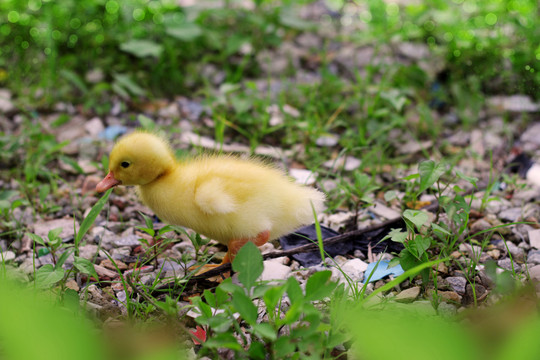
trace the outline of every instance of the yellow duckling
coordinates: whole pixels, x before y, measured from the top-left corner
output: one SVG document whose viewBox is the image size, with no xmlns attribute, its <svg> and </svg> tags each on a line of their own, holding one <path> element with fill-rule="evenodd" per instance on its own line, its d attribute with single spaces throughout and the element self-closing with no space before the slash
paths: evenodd
<svg viewBox="0 0 540 360">
<path fill-rule="evenodd" d="M 269 241 L 291 232 L 301 226 L 313 222 L 312 204 L 316 211 L 323 209 L 324 194 L 314 189 L 296 184 L 289 179 L 283 172 L 272 166 L 253 159 L 244 160 L 231 156 L 203 156 L 189 160 L 177 161 L 167 141 L 156 135 L 145 132 L 135 132 L 120 139 L 115 145 L 110 155 L 108 175 L 96 186 L 96 191 L 102 192 L 116 185 L 137 185 L 140 198 L 158 217 L 171 224 L 188 227 L 199 233 L 216 240 L 228 247 L 227 253 L 222 263 L 231 262 L 240 248 L 249 241 L 259 246 Z M 218 265 L 208 264 L 200 273 Z"/>
</svg>

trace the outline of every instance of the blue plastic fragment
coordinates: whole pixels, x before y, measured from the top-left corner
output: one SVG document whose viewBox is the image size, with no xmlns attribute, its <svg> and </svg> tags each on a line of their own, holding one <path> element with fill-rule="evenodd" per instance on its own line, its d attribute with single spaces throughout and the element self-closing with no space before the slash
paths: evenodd
<svg viewBox="0 0 540 360">
<path fill-rule="evenodd" d="M 366 282 L 372 272 L 373 274 L 369 280 L 369 282 L 373 282 L 381 279 L 387 276 L 391 275 L 398 276 L 404 273 L 403 268 L 399 264 L 390 268 L 388 268 L 389 261 L 383 260 L 379 262 L 370 263 L 364 273 L 364 280 Z M 374 267 L 378 264 L 377 268 L 374 271 Z"/>
<path fill-rule="evenodd" d="M 110 140 L 115 140 L 117 137 L 126 133 L 127 129 L 126 127 L 119 125 L 114 125 L 112 126 L 108 126 L 107 128 L 100 132 L 99 137 L 103 139 Z"/>
</svg>

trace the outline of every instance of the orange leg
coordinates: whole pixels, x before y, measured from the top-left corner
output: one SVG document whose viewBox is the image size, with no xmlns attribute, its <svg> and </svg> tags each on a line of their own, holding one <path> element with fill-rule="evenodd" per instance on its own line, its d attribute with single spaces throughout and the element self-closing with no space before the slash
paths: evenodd
<svg viewBox="0 0 540 360">
<path fill-rule="evenodd" d="M 257 246 L 261 246 L 266 243 L 269 239 L 270 234 L 268 230 L 260 233 L 254 238 L 249 238 L 233 239 L 229 242 L 228 246 L 228 250 L 225 256 L 220 264 L 209 264 L 203 265 L 200 269 L 195 275 L 199 275 L 223 264 L 232 262 L 238 252 L 247 242 L 251 241 Z"/>
</svg>

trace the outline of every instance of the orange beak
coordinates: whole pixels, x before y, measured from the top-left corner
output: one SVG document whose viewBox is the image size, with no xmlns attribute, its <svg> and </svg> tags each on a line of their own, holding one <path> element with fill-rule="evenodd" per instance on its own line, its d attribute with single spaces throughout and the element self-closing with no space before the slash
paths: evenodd
<svg viewBox="0 0 540 360">
<path fill-rule="evenodd" d="M 96 185 L 96 191 L 100 193 L 105 191 L 117 185 L 121 184 L 121 181 L 117 180 L 114 176 L 111 170 L 109 172 L 105 178 Z"/>
</svg>

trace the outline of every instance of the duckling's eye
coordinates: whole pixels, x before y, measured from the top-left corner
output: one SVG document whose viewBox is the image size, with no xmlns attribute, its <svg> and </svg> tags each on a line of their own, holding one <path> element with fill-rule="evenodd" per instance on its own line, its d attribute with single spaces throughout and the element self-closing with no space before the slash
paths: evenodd
<svg viewBox="0 0 540 360">
<path fill-rule="evenodd" d="M 123 161 L 120 165 L 124 168 L 128 168 L 130 165 L 130 163 L 126 161 Z"/>
</svg>

